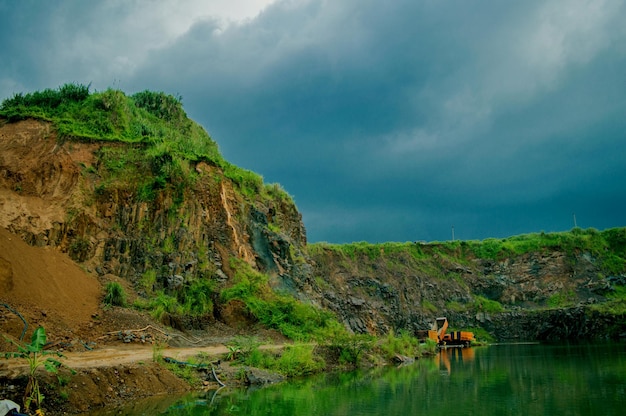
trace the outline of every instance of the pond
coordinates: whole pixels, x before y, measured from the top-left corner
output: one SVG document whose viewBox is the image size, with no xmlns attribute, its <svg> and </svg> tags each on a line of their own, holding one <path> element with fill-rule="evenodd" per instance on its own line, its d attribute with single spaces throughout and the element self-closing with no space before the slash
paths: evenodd
<svg viewBox="0 0 626 416">
<path fill-rule="evenodd" d="M 626 343 L 596 343 L 591 344 L 512 344 L 473 348 L 443 350 L 436 357 L 424 358 L 411 365 L 381 368 L 373 370 L 318 376 L 260 389 L 224 389 L 204 395 L 180 399 L 165 410 L 135 409 L 127 415 L 159 414 L 166 415 L 348 415 L 355 416 L 378 415 L 527 415 L 626 415 Z"/>
</svg>

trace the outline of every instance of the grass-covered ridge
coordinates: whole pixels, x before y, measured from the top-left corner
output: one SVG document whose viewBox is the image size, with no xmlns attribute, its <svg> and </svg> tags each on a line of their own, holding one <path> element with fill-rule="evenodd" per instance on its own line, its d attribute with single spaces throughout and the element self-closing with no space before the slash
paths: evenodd
<svg viewBox="0 0 626 416">
<path fill-rule="evenodd" d="M 396 243 L 392 242 L 375 244 L 364 242 L 358 242 L 346 244 L 339 244 L 319 243 L 309 244 L 308 249 L 311 254 L 318 254 L 325 250 L 339 254 L 352 261 L 363 259 L 375 260 L 382 257 L 400 253 L 407 254 L 416 261 L 432 258 L 433 253 L 452 260 L 463 265 L 469 258 L 477 258 L 497 260 L 533 252 L 540 252 L 550 250 L 559 250 L 569 254 L 577 252 L 587 252 L 602 259 L 602 266 L 608 274 L 620 274 L 626 272 L 626 228 L 613 228 L 600 231 L 593 228 L 584 229 L 575 228 L 570 231 L 546 233 L 545 232 L 524 234 L 500 239 L 490 238 L 483 240 L 454 241 L 426 243 L 414 242 Z"/>
<path fill-rule="evenodd" d="M 237 167 L 223 159 L 216 144 L 203 127 L 187 117 L 182 105 L 182 98 L 160 92 L 144 91 L 129 95 L 112 88 L 102 92 L 91 92 L 89 86 L 70 83 L 55 89 L 48 89 L 25 94 L 18 93 L 0 103 L 0 116 L 11 122 L 32 118 L 53 122 L 61 140 L 119 142 L 131 144 L 132 148 L 113 154 L 106 155 L 109 169 L 118 173 L 118 178 L 135 174 L 132 168 L 146 164 L 154 174 L 155 178 L 140 185 L 139 199 L 148 199 L 153 196 L 154 191 L 164 187 L 168 183 L 186 183 L 193 179 L 194 173 L 188 164 L 203 161 L 222 168 L 226 177 L 232 180 L 246 197 L 265 194 L 288 199 L 292 198 L 277 184 L 265 185 L 261 176 L 248 170 Z"/>
</svg>

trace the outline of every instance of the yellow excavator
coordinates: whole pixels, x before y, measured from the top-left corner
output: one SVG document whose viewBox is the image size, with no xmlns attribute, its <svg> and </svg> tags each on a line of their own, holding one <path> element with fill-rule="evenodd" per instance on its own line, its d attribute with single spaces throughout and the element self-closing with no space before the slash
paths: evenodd
<svg viewBox="0 0 626 416">
<path fill-rule="evenodd" d="M 473 333 L 468 331 L 453 331 L 447 334 L 448 325 L 448 321 L 446 317 L 440 317 L 435 320 L 430 330 L 424 331 L 418 331 L 418 338 L 423 339 L 431 339 L 441 346 L 458 346 L 469 347 L 474 340 L 475 342 L 475 337 Z"/>
</svg>

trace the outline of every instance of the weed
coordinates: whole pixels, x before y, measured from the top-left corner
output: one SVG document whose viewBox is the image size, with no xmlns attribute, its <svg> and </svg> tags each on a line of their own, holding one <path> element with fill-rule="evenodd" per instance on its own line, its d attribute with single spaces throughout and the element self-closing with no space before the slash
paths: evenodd
<svg viewBox="0 0 626 416">
<path fill-rule="evenodd" d="M 77 261 L 82 262 L 87 260 L 91 247 L 89 240 L 84 238 L 78 237 L 72 241 L 69 247 L 69 253 L 72 258 Z"/>
<path fill-rule="evenodd" d="M 308 375 L 321 371 L 325 367 L 325 363 L 321 358 L 313 356 L 314 345 L 290 345 L 290 346 L 286 346 L 279 358 L 276 361 L 275 365 L 277 370 L 288 377 L 294 377 Z"/>
<path fill-rule="evenodd" d="M 393 331 L 390 331 L 385 338 L 383 338 L 379 341 L 378 348 L 382 351 L 385 358 L 390 360 L 397 355 L 405 356 L 413 358 L 420 356 L 419 340 L 417 338 L 413 337 L 404 331 L 400 331 L 399 336 L 396 336 Z"/>
<path fill-rule="evenodd" d="M 117 306 L 126 307 L 126 294 L 122 286 L 117 282 L 108 282 L 105 289 L 106 295 L 105 293 L 104 301 L 105 305 L 112 306 Z"/>
<path fill-rule="evenodd" d="M 152 361 L 156 363 L 162 363 L 163 361 L 163 352 L 165 348 L 166 344 L 165 343 L 158 340 L 152 344 Z"/>
<path fill-rule="evenodd" d="M 229 351 L 227 355 L 227 360 L 236 360 L 243 361 L 254 352 L 258 350 L 262 343 L 256 336 L 235 336 L 232 341 L 227 344 Z"/>
<path fill-rule="evenodd" d="M 186 381 L 190 385 L 199 385 L 200 379 L 197 369 L 192 365 L 188 365 L 172 363 L 165 364 L 168 369 L 178 377 Z M 191 364 L 195 364 L 195 360 L 191 357 L 188 362 Z"/>
<path fill-rule="evenodd" d="M 339 360 L 341 364 L 345 364 L 358 365 L 360 361 L 362 354 L 367 351 L 370 351 L 374 343 L 374 337 L 366 334 L 349 334 L 346 330 L 336 333 L 331 337 L 327 341 L 330 347 L 335 348 L 339 351 Z"/>
<path fill-rule="evenodd" d="M 464 312 L 466 309 L 465 305 L 457 301 L 450 301 L 446 303 L 446 308 L 449 310 L 456 312 Z"/>
</svg>

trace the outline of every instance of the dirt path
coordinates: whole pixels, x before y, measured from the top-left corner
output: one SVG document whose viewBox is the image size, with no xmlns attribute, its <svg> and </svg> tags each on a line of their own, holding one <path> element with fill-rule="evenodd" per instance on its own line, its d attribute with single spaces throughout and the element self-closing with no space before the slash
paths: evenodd
<svg viewBox="0 0 626 416">
<path fill-rule="evenodd" d="M 71 352 L 63 353 L 63 357 L 58 360 L 71 369 L 81 369 L 111 367 L 152 362 L 156 351 L 150 346 L 134 346 L 132 347 L 113 347 L 81 352 Z M 168 347 L 157 352 L 164 357 L 169 357 L 180 361 L 184 361 L 191 357 L 201 354 L 217 358 L 229 352 L 228 348 L 220 343 L 207 346 L 198 347 L 176 348 Z M 28 370 L 28 364 L 23 360 L 1 360 L 0 365 L 0 377 L 5 376 L 15 377 L 20 374 L 25 374 Z M 279 349 L 285 346 L 281 344 L 274 344 L 270 345 L 262 345 L 259 349 Z"/>
<path fill-rule="evenodd" d="M 62 361 L 71 368 L 86 368 L 109 367 L 119 365 L 153 361 L 155 351 L 150 347 L 135 347 L 133 348 L 109 348 L 90 351 L 65 354 L 66 358 Z M 218 356 L 222 354 L 226 354 L 229 350 L 223 345 L 212 345 L 214 346 L 183 348 L 166 348 L 158 352 L 165 357 L 170 357 L 182 361 L 190 357 L 203 353 L 209 356 Z"/>
<path fill-rule="evenodd" d="M 79 352 L 68 352 L 63 354 L 64 358 L 58 359 L 64 364 L 73 369 L 112 367 L 131 364 L 147 363 L 152 361 L 155 353 L 152 347 L 144 346 L 106 348 L 89 351 Z M 196 355 L 203 353 L 211 357 L 213 356 L 217 357 L 228 352 L 227 346 L 217 344 L 209 346 L 186 348 L 166 348 L 158 352 L 164 357 L 170 357 L 182 361 Z M 23 360 L 4 360 L 0 362 L 0 376 L 9 374 L 13 376 L 17 374 L 24 374 L 28 369 L 28 364 Z"/>
</svg>

